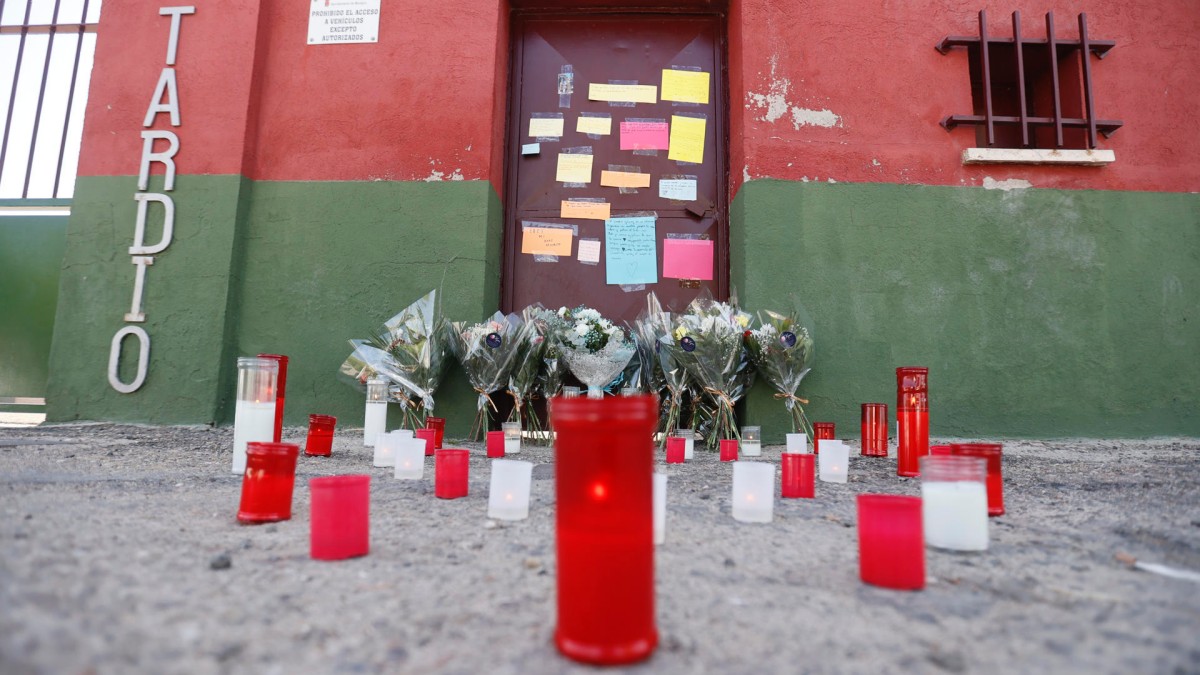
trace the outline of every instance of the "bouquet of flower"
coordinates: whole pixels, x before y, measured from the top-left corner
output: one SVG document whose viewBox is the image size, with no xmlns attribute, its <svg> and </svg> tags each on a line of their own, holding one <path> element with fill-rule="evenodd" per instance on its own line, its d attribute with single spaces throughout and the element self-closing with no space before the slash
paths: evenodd
<svg viewBox="0 0 1200 675">
<path fill-rule="evenodd" d="M 570 328 L 561 337 L 564 359 L 573 374 L 588 386 L 588 396 L 592 398 L 603 397 L 603 388 L 612 382 L 617 375 L 622 372 L 635 353 L 635 348 L 622 329 L 600 315 L 597 310 L 581 306 L 571 310 L 564 307 L 558 310 L 558 315 L 566 321 Z"/>
<path fill-rule="evenodd" d="M 683 366 L 710 403 L 710 419 L 707 423 L 706 443 L 712 450 L 720 439 L 740 438 L 733 407 L 751 385 L 751 368 L 743 344 L 743 335 L 750 323 L 751 316 L 737 307 L 736 302 L 721 303 L 704 294 L 689 304 L 687 312 L 674 317 L 672 340 L 660 340 L 663 349 L 667 350 L 675 362 Z"/>
<path fill-rule="evenodd" d="M 405 427 L 418 428 L 423 425 L 423 419 L 434 410 L 434 395 L 443 375 L 447 348 L 444 327 L 436 290 L 431 291 L 389 319 L 378 333 L 364 340 L 350 340 L 354 350 L 339 371 L 365 392 L 366 381 L 372 377 L 381 377 L 389 381 L 390 397 L 403 405 Z"/>
<path fill-rule="evenodd" d="M 671 314 L 663 310 L 655 294 L 652 290 L 647 294 L 645 307 L 631 326 L 631 333 L 635 336 L 641 369 L 642 381 L 648 391 L 657 393 L 667 388 L 666 394 L 660 397 L 660 430 L 664 434 L 663 441 L 677 425 L 688 380 L 686 371 L 676 363 L 669 350 L 663 350 L 658 342 L 665 337 L 670 343 L 672 333 Z"/>
<path fill-rule="evenodd" d="M 523 422 L 524 412 L 529 407 L 530 413 L 527 418 L 528 429 L 536 435 L 541 430 L 537 415 L 531 410 L 532 398 L 540 379 L 547 343 L 545 335 L 536 322 L 537 311 L 541 307 L 535 305 L 526 308 L 522 313 L 522 320 L 526 327 L 512 371 L 509 376 L 508 389 L 513 401 L 513 408 L 509 417 L 509 421 Z"/>
<path fill-rule="evenodd" d="M 811 369 L 808 365 L 813 355 L 813 339 L 809 326 L 811 322 L 802 310 L 796 309 L 787 315 L 768 310 L 759 311 L 760 328 L 747 332 L 746 343 L 747 349 L 757 370 L 777 391 L 774 397 L 782 399 L 792 419 L 793 431 L 806 433 L 811 439 L 813 431 L 802 406 L 809 402 L 795 394 L 801 382 Z"/>
<path fill-rule="evenodd" d="M 482 438 L 482 432 L 486 429 L 487 407 L 498 410 L 490 395 L 506 386 L 526 338 L 528 327 L 517 315 L 506 316 L 497 311 L 490 320 L 480 323 L 452 322 L 448 330 L 450 350 L 461 364 L 472 386 L 478 394 L 477 413 L 470 435 L 472 439 Z"/>
</svg>

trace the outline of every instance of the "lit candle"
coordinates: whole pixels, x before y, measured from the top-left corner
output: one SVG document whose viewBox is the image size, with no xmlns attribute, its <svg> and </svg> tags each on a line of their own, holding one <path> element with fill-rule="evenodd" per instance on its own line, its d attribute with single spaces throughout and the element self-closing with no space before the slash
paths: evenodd
<svg viewBox="0 0 1200 675">
<path fill-rule="evenodd" d="M 412 438 L 412 431 L 402 429 L 382 433 L 377 436 L 374 449 L 373 466 L 378 467 L 393 467 L 397 450 L 403 440 Z"/>
<path fill-rule="evenodd" d="M 924 540 L 922 533 L 922 498 L 908 496 L 873 494 L 863 494 L 857 496 L 857 506 L 860 570 L 861 581 L 872 585 L 901 590 L 918 590 L 925 586 Z"/>
<path fill-rule="evenodd" d="M 383 379 L 373 378 L 367 382 L 367 393 L 365 409 L 363 438 L 364 446 L 370 447 L 376 445 L 376 437 L 385 431 L 387 412 L 387 383 Z"/>
<path fill-rule="evenodd" d="M 504 449 L 505 455 L 520 454 L 522 443 L 522 431 L 520 422 L 504 422 L 502 426 L 504 437 Z"/>
<path fill-rule="evenodd" d="M 240 475 L 246 470 L 246 446 L 248 442 L 273 442 L 276 405 L 275 399 L 278 361 L 243 356 L 237 360 L 238 374 L 233 443 L 232 473 Z"/>
<path fill-rule="evenodd" d="M 676 429 L 675 435 L 684 439 L 684 457 L 685 461 L 691 461 L 694 457 L 694 434 L 692 429 Z"/>
<path fill-rule="evenodd" d="M 896 369 L 897 377 L 897 475 L 909 477 L 919 476 L 919 458 L 928 454 L 929 448 L 928 367 L 901 367 Z"/>
<path fill-rule="evenodd" d="M 464 449 L 441 449 L 435 451 L 435 496 L 444 499 L 454 499 L 467 496 L 469 489 L 469 451 Z"/>
<path fill-rule="evenodd" d="M 666 441 L 666 463 L 684 463 L 685 459 L 685 439 L 678 437 L 669 437 Z"/>
<path fill-rule="evenodd" d="M 503 520 L 521 520 L 528 517 L 533 463 L 528 461 L 497 459 L 491 463 L 491 472 L 488 507 L 488 518 Z"/>
<path fill-rule="evenodd" d="M 486 455 L 490 458 L 501 458 L 505 456 L 505 437 L 503 431 L 488 431 L 486 434 Z"/>
<path fill-rule="evenodd" d="M 326 415 L 310 414 L 310 425 L 305 447 L 305 455 L 331 457 L 331 450 L 336 421 L 336 417 Z"/>
<path fill-rule="evenodd" d="M 823 445 L 825 449 L 818 457 L 818 470 L 820 479 L 824 482 L 847 483 L 848 479 L 848 469 L 849 447 L 840 441 L 832 439 L 824 439 Z"/>
<path fill-rule="evenodd" d="M 394 478 L 411 480 L 423 478 L 425 452 L 428 441 L 424 439 L 407 437 L 403 437 L 397 442 L 394 464 Z"/>
<path fill-rule="evenodd" d="M 835 423 L 829 422 L 816 422 L 812 424 L 814 433 L 813 444 L 813 453 L 820 455 L 820 440 L 835 439 Z"/>
<path fill-rule="evenodd" d="M 807 434 L 803 433 L 788 433 L 786 436 L 786 452 L 795 454 L 808 453 L 808 443 Z"/>
<path fill-rule="evenodd" d="M 724 462 L 729 461 L 737 461 L 738 457 L 738 441 L 735 439 L 723 439 L 719 441 L 720 461 Z"/>
<path fill-rule="evenodd" d="M 741 454 L 748 457 L 754 457 L 761 456 L 761 426 L 743 426 L 741 429 L 741 440 L 739 449 Z"/>
<path fill-rule="evenodd" d="M 654 526 L 654 542 L 657 546 L 663 544 L 665 540 L 665 530 L 666 508 L 667 474 L 655 473 L 654 476 L 653 492 Z"/>
<path fill-rule="evenodd" d="M 781 498 L 813 498 L 815 494 L 814 476 L 815 460 L 816 456 L 810 453 L 782 453 L 781 458 Z"/>
<path fill-rule="evenodd" d="M 273 433 L 273 442 L 277 443 L 281 441 L 282 424 L 284 411 L 287 373 L 289 359 L 286 355 L 270 354 L 257 354 L 258 358 L 264 358 L 276 361 L 278 365 L 276 408 Z"/>
<path fill-rule="evenodd" d="M 732 515 L 737 521 L 762 523 L 771 522 L 773 517 L 774 488 L 775 468 L 773 464 L 759 462 L 735 461 L 733 465 L 732 496 Z"/>
<path fill-rule="evenodd" d="M 312 558 L 323 560 L 336 560 L 366 555 L 369 551 L 369 491 L 370 475 L 342 475 L 310 479 L 310 553 Z"/>
<path fill-rule="evenodd" d="M 296 462 L 299 451 L 298 445 L 276 443 L 252 442 L 247 444 L 247 466 L 243 476 L 241 499 L 237 518 L 239 522 L 248 523 L 270 522 L 290 519 Z"/>
<path fill-rule="evenodd" d="M 986 460 L 977 457 L 951 456 L 925 456 L 920 459 L 921 487 L 923 502 L 923 521 L 925 542 L 930 546 L 957 551 L 985 551 L 988 547 L 988 506 L 986 485 Z"/>
</svg>

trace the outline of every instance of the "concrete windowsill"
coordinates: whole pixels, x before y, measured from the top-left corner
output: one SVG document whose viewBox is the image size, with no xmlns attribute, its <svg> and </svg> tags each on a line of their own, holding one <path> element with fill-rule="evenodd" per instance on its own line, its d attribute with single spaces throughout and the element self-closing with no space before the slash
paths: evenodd
<svg viewBox="0 0 1200 675">
<path fill-rule="evenodd" d="M 969 148 L 964 150 L 962 158 L 963 164 L 1046 164 L 1092 166 L 1104 166 L 1115 161 L 1115 151 L 1103 149 L 1088 150 L 1068 149 L 1018 149 L 996 148 Z"/>
</svg>

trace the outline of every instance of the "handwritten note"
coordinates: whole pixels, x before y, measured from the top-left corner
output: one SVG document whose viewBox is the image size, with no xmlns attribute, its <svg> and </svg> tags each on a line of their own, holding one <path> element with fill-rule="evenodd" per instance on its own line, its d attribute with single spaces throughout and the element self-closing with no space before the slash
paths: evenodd
<svg viewBox="0 0 1200 675">
<path fill-rule="evenodd" d="M 650 217 L 631 217 L 611 218 L 605 222 L 606 245 L 605 250 L 606 284 L 623 285 L 658 283 L 655 226 L 655 217 Z"/>
<path fill-rule="evenodd" d="M 674 115 L 671 120 L 670 145 L 668 159 L 699 164 L 703 162 L 706 119 Z"/>
<path fill-rule="evenodd" d="M 531 137 L 559 137 L 563 136 L 564 130 L 564 121 L 562 117 L 556 117 L 554 118 L 531 118 L 529 121 L 529 131 L 528 135 Z"/>
<path fill-rule="evenodd" d="M 709 100 L 709 73 L 668 69 L 663 69 L 662 74 L 662 100 L 707 104 Z"/>
<path fill-rule="evenodd" d="M 710 240 L 663 239 L 663 278 L 713 280 L 714 241 Z"/>
<path fill-rule="evenodd" d="M 600 259 L 601 243 L 599 239 L 580 239 L 577 252 L 578 261 L 585 264 L 598 264 Z"/>
<path fill-rule="evenodd" d="M 669 125 L 665 122 L 639 122 L 623 121 L 620 125 L 620 150 L 647 150 L 668 149 L 669 141 Z"/>
<path fill-rule="evenodd" d="M 570 256 L 573 236 L 573 230 L 566 228 L 532 227 L 522 227 L 523 236 L 521 252 L 526 254 L 543 255 L 557 255 Z"/>
<path fill-rule="evenodd" d="M 566 183 L 589 183 L 591 178 L 593 155 L 559 153 L 555 180 Z"/>
<path fill-rule="evenodd" d="M 697 188 L 695 179 L 660 179 L 659 186 L 659 197 L 661 198 L 682 201 L 692 201 L 696 200 Z"/>
<path fill-rule="evenodd" d="M 589 100 L 600 101 L 646 103 L 656 103 L 658 86 L 652 85 L 628 85 L 589 83 Z"/>
<path fill-rule="evenodd" d="M 650 187 L 650 174 L 644 173 L 601 170 L 601 186 L 631 188 Z"/>
<path fill-rule="evenodd" d="M 612 120 L 611 116 L 606 115 L 604 116 L 580 116 L 577 121 L 576 131 L 580 133 L 604 136 L 611 135 Z"/>
<path fill-rule="evenodd" d="M 610 209 L 611 205 L 607 203 L 562 200 L 561 204 L 560 217 L 565 219 L 569 218 L 607 220 L 610 216 Z"/>
</svg>

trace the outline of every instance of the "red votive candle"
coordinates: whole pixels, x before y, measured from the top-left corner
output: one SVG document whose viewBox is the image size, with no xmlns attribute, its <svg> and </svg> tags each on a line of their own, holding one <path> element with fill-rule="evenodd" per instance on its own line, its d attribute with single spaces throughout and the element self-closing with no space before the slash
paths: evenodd
<svg viewBox="0 0 1200 675">
<path fill-rule="evenodd" d="M 243 478 L 241 498 L 237 519 L 243 523 L 256 523 L 290 520 L 295 471 L 299 449 L 297 445 L 276 443 L 248 442 L 247 447 L 247 463 Z"/>
<path fill-rule="evenodd" d="M 887 457 L 888 435 L 888 405 L 883 403 L 862 403 L 861 408 L 861 455 L 865 456 L 882 457 Z"/>
<path fill-rule="evenodd" d="M 465 449 L 437 449 L 435 453 L 435 496 L 444 499 L 453 499 L 468 496 L 469 461 L 469 451 Z"/>
<path fill-rule="evenodd" d="M 813 498 L 815 494 L 815 455 L 808 453 L 782 453 L 781 498 Z"/>
<path fill-rule="evenodd" d="M 948 455 L 952 454 L 950 445 L 929 445 L 929 455 Z"/>
<path fill-rule="evenodd" d="M 813 442 L 814 454 L 819 454 L 819 440 L 824 439 L 831 440 L 835 438 L 835 423 L 829 422 L 816 422 L 812 424 L 814 435 Z"/>
<path fill-rule="evenodd" d="M 724 439 L 720 441 L 720 461 L 724 462 L 731 461 L 737 461 L 738 457 L 738 441 L 735 439 Z"/>
<path fill-rule="evenodd" d="M 989 516 L 999 516 L 1005 514 L 1003 493 L 1002 458 L 1002 445 L 990 443 L 970 443 L 966 444 L 953 444 L 949 445 L 951 454 L 981 457 L 987 460 L 987 475 L 986 480 Z"/>
<path fill-rule="evenodd" d="M 654 600 L 653 485 L 653 436 L 658 420 L 658 399 L 653 394 L 623 397 L 552 399 L 552 426 L 557 435 L 555 454 L 556 479 L 557 621 L 554 638 L 558 650 L 569 658 L 593 664 L 623 664 L 648 658 L 658 644 Z"/>
<path fill-rule="evenodd" d="M 920 497 L 876 494 L 862 494 L 857 497 L 857 507 L 861 581 L 865 583 L 900 590 L 920 590 L 925 584 L 924 540 L 922 518 L 922 501 Z"/>
<path fill-rule="evenodd" d="M 369 491 L 370 475 L 342 475 L 309 479 L 311 528 L 310 553 L 312 558 L 320 560 L 336 560 L 367 555 L 369 551 Z"/>
<path fill-rule="evenodd" d="M 425 456 L 433 456 L 436 448 L 437 434 L 437 430 L 431 428 L 415 429 L 414 434 L 415 438 L 422 439 L 426 441 L 425 450 Z"/>
<path fill-rule="evenodd" d="M 501 458 L 505 457 L 504 440 L 504 432 L 502 431 L 488 431 L 486 438 L 486 449 L 487 457 L 492 458 Z"/>
<path fill-rule="evenodd" d="M 284 410 L 284 402 L 286 386 L 287 370 L 289 360 L 288 356 L 275 354 L 257 354 L 258 358 L 272 359 L 278 362 L 279 366 L 278 370 L 276 403 L 273 441 L 278 444 L 281 440 L 282 425 Z"/>
<path fill-rule="evenodd" d="M 442 418 L 430 416 L 426 418 L 426 428 L 432 429 L 436 432 L 434 447 L 435 450 L 442 449 L 444 436 L 445 418 Z"/>
<path fill-rule="evenodd" d="M 316 456 L 331 456 L 331 449 L 336 421 L 336 417 L 327 415 L 309 414 L 310 424 L 305 446 L 305 454 Z"/>
<path fill-rule="evenodd" d="M 684 463 L 685 459 L 686 441 L 683 437 L 668 437 L 666 440 L 666 463 Z"/>
<path fill-rule="evenodd" d="M 915 477 L 919 475 L 919 458 L 928 454 L 929 439 L 928 404 L 927 386 L 928 368 L 922 367 L 901 367 L 896 369 L 897 377 L 897 413 L 898 429 L 897 476 Z"/>
</svg>

